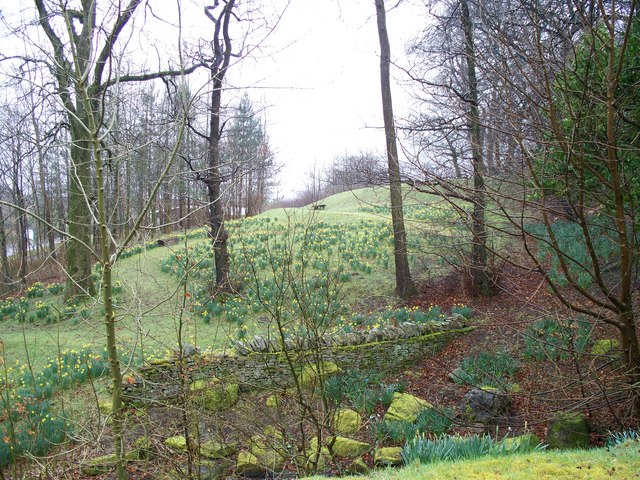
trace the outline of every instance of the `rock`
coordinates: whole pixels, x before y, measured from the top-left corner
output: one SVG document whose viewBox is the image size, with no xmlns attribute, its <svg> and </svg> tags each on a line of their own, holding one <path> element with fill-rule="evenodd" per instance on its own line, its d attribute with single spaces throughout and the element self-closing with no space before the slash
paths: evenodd
<svg viewBox="0 0 640 480">
<path fill-rule="evenodd" d="M 361 417 L 356 411 L 349 409 L 339 409 L 334 416 L 334 428 L 337 433 L 348 434 L 356 433 L 361 427 Z"/>
<path fill-rule="evenodd" d="M 199 451 L 201 455 L 207 458 L 212 459 L 218 459 L 227 457 L 233 455 L 236 451 L 236 443 L 229 443 L 229 444 L 216 441 L 217 440 L 208 440 L 200 445 Z"/>
<path fill-rule="evenodd" d="M 331 375 L 339 373 L 341 370 L 334 362 L 324 361 L 319 364 L 320 365 L 312 364 L 305 365 L 299 375 L 299 380 L 302 386 L 308 388 L 316 386 L 319 381 L 319 377 L 325 378 Z"/>
<path fill-rule="evenodd" d="M 329 444 L 333 443 L 331 450 L 334 455 L 351 458 L 357 457 L 367 452 L 371 449 L 371 445 L 367 443 L 343 437 L 338 436 Z"/>
<path fill-rule="evenodd" d="M 467 393 L 464 398 L 464 408 L 470 420 L 484 423 L 488 423 L 507 412 L 511 405 L 511 398 L 503 392 L 491 387 L 482 387 L 480 388 L 474 388 Z"/>
<path fill-rule="evenodd" d="M 251 438 L 251 442 L 250 453 L 258 459 L 261 465 L 267 468 L 271 471 L 280 472 L 283 468 L 286 460 L 282 450 L 282 437 L 273 437 L 268 439 L 262 436 L 256 435 Z"/>
<path fill-rule="evenodd" d="M 146 459 L 151 458 L 153 452 L 151 442 L 148 436 L 141 436 L 135 440 L 134 445 L 136 449 L 138 459 Z"/>
<path fill-rule="evenodd" d="M 206 461 L 200 461 L 198 471 L 198 480 L 216 480 L 222 477 L 227 469 L 226 466 L 216 462 Z"/>
<path fill-rule="evenodd" d="M 166 439 L 164 442 L 165 445 L 173 450 L 181 452 L 186 452 L 187 450 L 186 440 L 184 436 L 174 436 Z"/>
<path fill-rule="evenodd" d="M 425 400 L 419 398 L 409 394 L 396 392 L 393 397 L 393 400 L 386 413 L 384 418 L 385 420 L 406 421 L 414 423 L 419 413 L 426 409 L 432 408 L 431 404 Z"/>
<path fill-rule="evenodd" d="M 352 463 L 346 468 L 346 472 L 352 474 L 365 474 L 369 473 L 370 469 L 369 465 L 361 457 L 357 457 L 359 458 L 354 459 Z"/>
<path fill-rule="evenodd" d="M 108 472 L 115 467 L 116 459 L 116 454 L 109 454 L 88 460 L 81 468 L 82 473 L 89 476 L 94 476 L 101 475 Z M 137 452 L 133 451 L 125 454 L 125 461 L 128 462 L 138 459 Z"/>
<path fill-rule="evenodd" d="M 604 355 L 609 353 L 613 350 L 620 350 L 621 346 L 619 341 L 615 339 L 602 339 L 594 341 L 594 343 L 591 352 L 592 355 Z"/>
<path fill-rule="evenodd" d="M 533 450 L 538 446 L 541 445 L 540 439 L 534 434 L 529 433 L 518 436 L 504 439 L 504 445 L 510 450 L 527 453 Z"/>
<path fill-rule="evenodd" d="M 200 353 L 200 349 L 197 347 L 189 343 L 184 343 L 182 347 L 182 352 L 183 358 L 186 358 L 194 355 Z"/>
<path fill-rule="evenodd" d="M 381 467 L 392 466 L 397 466 L 403 464 L 402 453 L 402 447 L 384 447 L 376 450 L 374 454 L 374 464 Z"/>
<path fill-rule="evenodd" d="M 270 408 L 276 408 L 280 405 L 280 401 L 278 397 L 275 395 L 270 395 L 266 400 L 266 406 Z"/>
<path fill-rule="evenodd" d="M 550 448 L 564 449 L 583 448 L 589 448 L 589 428 L 585 418 L 582 414 L 569 412 L 561 414 L 550 420 L 547 429 L 547 433 L 546 442 Z"/>
<path fill-rule="evenodd" d="M 259 459 L 251 453 L 247 451 L 241 451 L 237 457 L 235 472 L 237 474 L 252 478 L 265 476 L 267 470 L 262 465 Z"/>
<path fill-rule="evenodd" d="M 326 447 L 322 447 L 321 451 L 318 454 L 317 450 L 311 450 L 307 458 L 306 463 L 306 469 L 316 472 L 321 472 L 327 469 L 331 459 L 331 454 Z"/>
<path fill-rule="evenodd" d="M 239 384 L 229 384 L 227 385 L 220 385 L 210 386 L 201 396 L 198 401 L 206 410 L 214 412 L 225 410 L 233 406 L 237 403 L 239 391 Z"/>
</svg>

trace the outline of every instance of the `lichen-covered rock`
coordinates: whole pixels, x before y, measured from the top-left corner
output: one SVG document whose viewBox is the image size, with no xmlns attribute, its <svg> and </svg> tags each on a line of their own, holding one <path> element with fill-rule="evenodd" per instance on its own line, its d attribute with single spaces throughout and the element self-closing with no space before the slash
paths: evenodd
<svg viewBox="0 0 640 480">
<path fill-rule="evenodd" d="M 325 378 L 331 375 L 339 373 L 341 370 L 336 363 L 328 361 L 324 361 L 317 364 L 308 364 L 303 367 L 299 375 L 299 381 L 302 386 L 306 388 L 315 387 L 319 382 L 320 378 Z"/>
<path fill-rule="evenodd" d="M 259 460 L 261 465 L 272 471 L 281 471 L 284 466 L 286 459 L 284 453 L 282 437 L 279 433 L 266 429 L 266 436 L 256 435 L 251 438 L 250 452 Z"/>
<path fill-rule="evenodd" d="M 109 454 L 93 458 L 87 461 L 81 468 L 82 473 L 89 476 L 94 476 L 101 475 L 108 472 L 115 467 L 116 461 L 116 454 Z M 124 458 L 126 463 L 127 462 L 138 459 L 137 452 L 134 451 L 126 453 Z"/>
<path fill-rule="evenodd" d="M 374 454 L 374 464 L 381 467 L 390 466 L 397 466 L 403 464 L 402 455 L 402 447 L 384 447 L 376 450 Z"/>
<path fill-rule="evenodd" d="M 341 409 L 336 412 L 334 419 L 334 428 L 337 433 L 350 434 L 358 432 L 361 426 L 361 418 L 359 413 L 350 409 Z"/>
<path fill-rule="evenodd" d="M 211 386 L 204 391 L 199 400 L 204 408 L 209 411 L 215 412 L 225 410 L 234 406 L 238 402 L 239 384 L 231 384 L 223 385 L 217 385 Z"/>
<path fill-rule="evenodd" d="M 594 341 L 594 343 L 591 352 L 592 355 L 604 355 L 621 348 L 619 340 L 614 339 L 602 339 Z"/>
<path fill-rule="evenodd" d="M 333 454 L 344 457 L 353 458 L 358 457 L 367 452 L 371 449 L 371 445 L 367 443 L 340 436 L 336 436 L 334 440 L 330 443 Z"/>
<path fill-rule="evenodd" d="M 419 413 L 426 409 L 432 408 L 431 404 L 425 400 L 409 394 L 396 392 L 393 397 L 393 400 L 386 413 L 384 419 L 392 421 L 406 421 L 412 423 L 415 421 Z"/>
<path fill-rule="evenodd" d="M 547 433 L 546 442 L 550 448 L 564 449 L 585 448 L 589 448 L 589 428 L 586 419 L 582 414 L 569 412 L 561 414 L 550 420 L 547 429 Z"/>
<path fill-rule="evenodd" d="M 359 458 L 354 459 L 350 465 L 348 465 L 346 469 L 347 473 L 356 474 L 365 474 L 369 473 L 370 469 L 369 465 L 364 461 L 362 457 L 357 457 Z"/>
<path fill-rule="evenodd" d="M 511 398 L 506 394 L 494 388 L 488 387 L 474 388 L 467 393 L 464 398 L 464 408 L 469 420 L 476 422 L 487 423 L 504 414 L 508 411 L 511 405 Z"/>
<path fill-rule="evenodd" d="M 211 459 L 218 459 L 227 457 L 233 455 L 236 451 L 236 443 L 225 443 L 219 442 L 215 440 L 208 440 L 200 445 L 200 454 L 204 457 Z"/>
<path fill-rule="evenodd" d="M 263 477 L 266 473 L 266 469 L 255 455 L 247 451 L 242 451 L 237 455 L 235 473 L 239 475 L 243 475 L 247 477 Z"/>
<path fill-rule="evenodd" d="M 508 438 L 504 440 L 504 445 L 510 450 L 516 450 L 519 452 L 528 452 L 533 450 L 541 444 L 541 441 L 535 434 L 530 433 Z"/>
<path fill-rule="evenodd" d="M 163 443 L 168 447 L 174 450 L 182 452 L 187 452 L 187 447 L 186 440 L 184 436 L 175 436 L 167 438 Z"/>
</svg>

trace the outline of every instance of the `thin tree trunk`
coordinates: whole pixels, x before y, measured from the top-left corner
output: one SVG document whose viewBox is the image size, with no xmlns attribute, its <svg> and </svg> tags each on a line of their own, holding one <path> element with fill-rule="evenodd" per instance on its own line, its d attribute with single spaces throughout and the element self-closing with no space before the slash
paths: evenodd
<svg viewBox="0 0 640 480">
<path fill-rule="evenodd" d="M 396 287 L 396 292 L 401 298 L 405 299 L 416 293 L 416 287 L 411 277 L 408 259 L 406 235 L 403 212 L 402 190 L 397 149 L 390 81 L 390 48 L 386 24 L 386 14 L 384 6 L 384 0 L 375 0 L 377 19 L 377 25 L 381 51 L 380 62 L 381 92 L 389 174 L 391 211 L 394 236 L 394 248 Z"/>
<path fill-rule="evenodd" d="M 488 263 L 488 254 L 486 245 L 487 233 L 485 219 L 486 197 L 486 189 L 484 181 L 484 163 L 482 149 L 482 142 L 476 70 L 475 44 L 473 38 L 473 27 L 470 16 L 467 0 L 460 0 L 462 27 L 465 39 L 465 51 L 469 92 L 469 110 L 468 115 L 471 137 L 472 160 L 474 189 L 472 195 L 473 208 L 472 217 L 472 249 L 470 271 L 472 285 L 471 290 L 473 294 L 491 295 L 495 293 L 495 284 Z"/>
<path fill-rule="evenodd" d="M 7 248 L 6 237 L 5 221 L 2 207 L 0 207 L 0 249 L 1 271 L 2 288 L 0 293 L 7 293 L 13 289 L 10 266 L 9 265 Z"/>
</svg>

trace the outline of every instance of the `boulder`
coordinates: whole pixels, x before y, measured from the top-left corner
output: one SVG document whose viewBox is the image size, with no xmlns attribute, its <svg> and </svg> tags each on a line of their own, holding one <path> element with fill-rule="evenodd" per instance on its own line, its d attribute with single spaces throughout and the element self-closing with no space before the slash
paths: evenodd
<svg viewBox="0 0 640 480">
<path fill-rule="evenodd" d="M 584 415 L 578 413 L 570 412 L 561 414 L 551 419 L 547 427 L 547 433 L 546 442 L 550 448 L 564 449 L 583 448 L 588 448 L 590 443 L 589 428 Z"/>
<path fill-rule="evenodd" d="M 229 444 L 216 441 L 217 440 L 208 440 L 200 445 L 200 449 L 199 449 L 201 456 L 211 459 L 218 459 L 227 457 L 234 454 L 236 451 L 236 443 L 229 443 Z"/>
<path fill-rule="evenodd" d="M 425 400 L 419 398 L 409 394 L 396 392 L 393 397 L 393 400 L 386 413 L 384 419 L 394 421 L 406 421 L 411 423 L 415 422 L 419 413 L 426 409 L 432 408 L 431 404 Z"/>
<path fill-rule="evenodd" d="M 206 410 L 214 412 L 225 410 L 232 407 L 237 403 L 239 391 L 239 384 L 230 384 L 224 385 L 220 384 L 220 385 L 209 386 L 202 394 L 196 402 L 200 403 Z"/>
<path fill-rule="evenodd" d="M 324 361 L 319 364 L 308 364 L 303 367 L 299 375 L 299 381 L 302 386 L 308 388 L 312 388 L 318 385 L 320 378 L 325 378 L 334 374 L 340 373 L 340 368 L 334 362 Z"/>
<path fill-rule="evenodd" d="M 331 450 L 333 454 L 344 457 L 353 458 L 360 456 L 371 449 L 371 445 L 367 443 L 339 436 L 336 436 L 330 444 L 332 444 Z"/>
<path fill-rule="evenodd" d="M 592 355 L 605 355 L 611 353 L 611 351 L 620 350 L 621 346 L 619 341 L 615 339 L 602 339 L 594 341 L 593 346 L 591 352 Z"/>
<path fill-rule="evenodd" d="M 352 463 L 346 467 L 346 473 L 361 475 L 370 473 L 370 468 L 368 464 L 364 461 L 362 457 L 357 457 L 359 458 L 354 459 Z"/>
<path fill-rule="evenodd" d="M 275 408 L 279 407 L 280 403 L 278 396 L 274 395 L 270 395 L 266 400 L 266 406 L 270 408 Z"/>
<path fill-rule="evenodd" d="M 250 453 L 258 459 L 261 465 L 267 468 L 268 470 L 277 472 L 282 470 L 286 460 L 282 445 L 282 436 L 270 436 L 269 438 L 259 435 L 254 435 L 251 439 Z"/>
<path fill-rule="evenodd" d="M 164 442 L 165 445 L 173 450 L 182 452 L 186 452 L 187 450 L 186 440 L 184 436 L 174 436 L 166 439 Z"/>
<path fill-rule="evenodd" d="M 397 466 L 403 464 L 402 453 L 402 447 L 384 447 L 376 450 L 374 454 L 374 465 L 382 467 L 393 466 Z"/>
<path fill-rule="evenodd" d="M 348 434 L 356 433 L 361 428 L 361 419 L 360 414 L 353 410 L 349 409 L 339 409 L 334 416 L 334 428 L 337 433 Z"/>
<path fill-rule="evenodd" d="M 247 451 L 241 451 L 237 457 L 235 473 L 239 475 L 243 475 L 250 478 L 261 477 L 265 475 L 267 471 L 262 465 L 261 461 L 254 455 Z"/>
<path fill-rule="evenodd" d="M 116 461 L 116 454 L 109 454 L 89 459 L 81 468 L 82 473 L 88 476 L 95 476 L 105 474 L 115 467 Z M 136 450 L 125 454 L 125 461 L 128 462 L 139 459 Z"/>
<path fill-rule="evenodd" d="M 464 409 L 469 419 L 476 422 L 489 423 L 497 417 L 505 414 L 509 409 L 511 405 L 511 398 L 503 392 L 491 387 L 482 387 L 480 388 L 474 388 L 467 393 L 464 398 Z"/>
</svg>

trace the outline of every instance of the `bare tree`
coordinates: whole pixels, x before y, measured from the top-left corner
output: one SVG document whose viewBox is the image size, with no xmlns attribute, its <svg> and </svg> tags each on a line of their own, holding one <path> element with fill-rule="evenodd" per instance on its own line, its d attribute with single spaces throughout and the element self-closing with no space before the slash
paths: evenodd
<svg viewBox="0 0 640 480">
<path fill-rule="evenodd" d="M 381 52 L 380 59 L 381 93 L 387 152 L 390 192 L 391 211 L 394 236 L 394 249 L 396 288 L 396 293 L 403 299 L 410 298 L 416 291 L 416 287 L 411 277 L 408 259 L 406 233 L 405 229 L 402 196 L 402 188 L 397 147 L 390 82 L 390 47 L 388 38 L 384 0 L 376 0 L 377 26 Z"/>
</svg>

